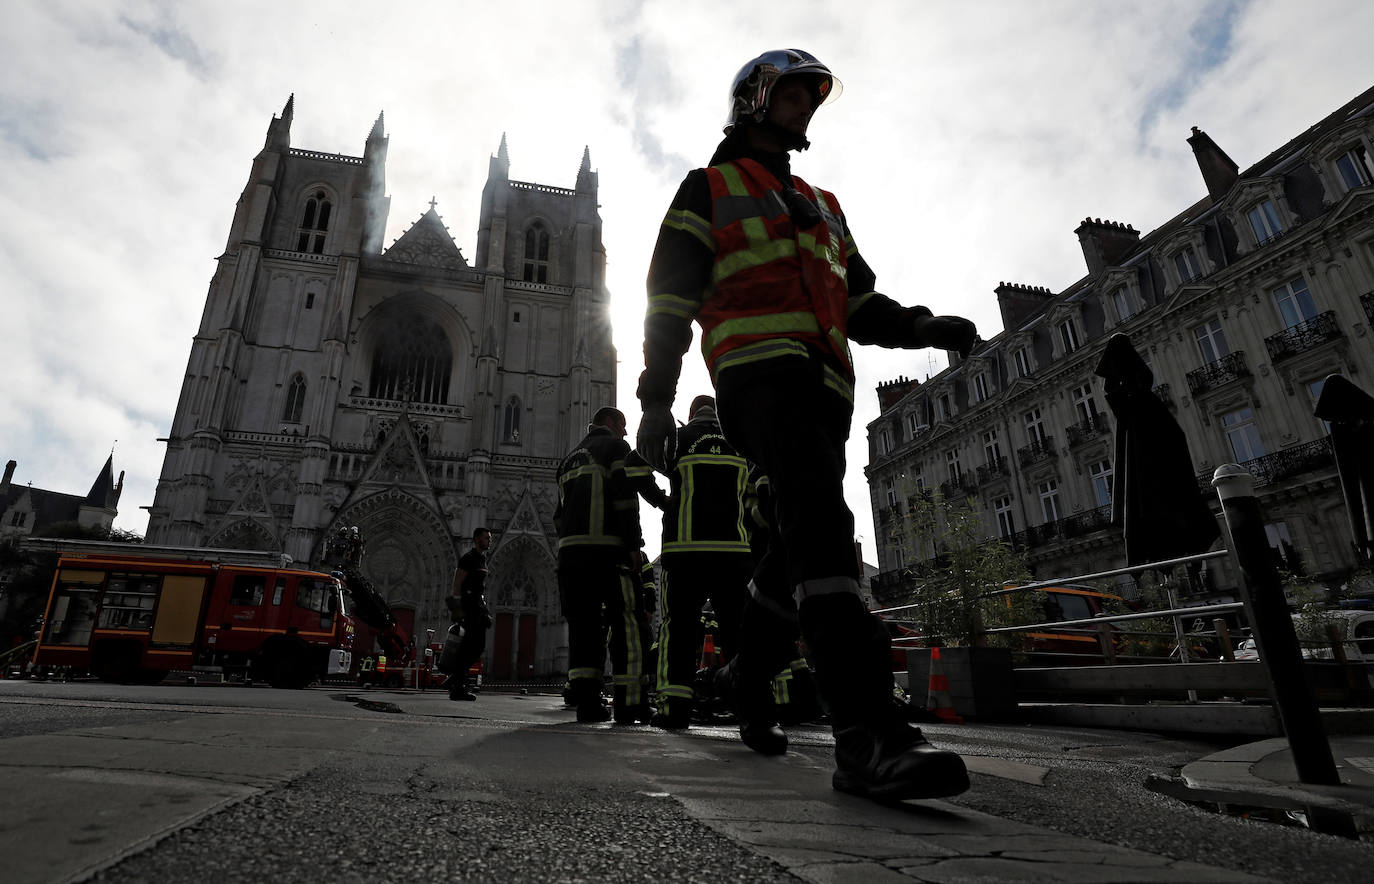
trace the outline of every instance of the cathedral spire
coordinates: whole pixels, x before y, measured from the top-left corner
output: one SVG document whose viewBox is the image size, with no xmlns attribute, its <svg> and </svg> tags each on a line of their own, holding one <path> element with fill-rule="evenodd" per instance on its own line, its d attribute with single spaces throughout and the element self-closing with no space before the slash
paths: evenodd
<svg viewBox="0 0 1374 884">
<path fill-rule="evenodd" d="M 290 142 L 290 129 L 293 117 L 294 107 L 294 93 L 292 93 L 284 107 L 280 117 L 274 117 L 269 124 L 264 148 L 282 150 L 289 148 Z"/>
<path fill-rule="evenodd" d="M 367 141 L 370 142 L 385 138 L 384 121 L 384 111 L 380 112 L 368 137 Z"/>
<path fill-rule="evenodd" d="M 503 131 L 498 151 L 497 158 L 506 165 L 508 170 L 509 164 L 509 158 L 507 148 L 506 133 Z"/>
<path fill-rule="evenodd" d="M 597 188 L 597 175 L 591 169 L 590 152 L 588 146 L 584 146 L 584 152 L 576 180 L 576 190 L 583 193 L 594 192 Z"/>
</svg>

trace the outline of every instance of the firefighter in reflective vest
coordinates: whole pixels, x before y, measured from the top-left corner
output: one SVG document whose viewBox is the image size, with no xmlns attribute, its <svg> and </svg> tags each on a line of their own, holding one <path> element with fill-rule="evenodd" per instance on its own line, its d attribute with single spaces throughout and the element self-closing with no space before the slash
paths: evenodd
<svg viewBox="0 0 1374 884">
<path fill-rule="evenodd" d="M 689 726 L 694 700 L 694 684 L 702 638 L 701 610 L 708 597 L 719 623 L 720 650 L 725 659 L 734 652 L 753 565 L 748 543 L 746 497 L 749 466 L 720 431 L 713 396 L 697 396 L 690 405 L 688 423 L 677 432 L 674 458 L 669 465 L 671 504 L 664 514 L 662 542 L 662 618 L 659 630 L 657 685 L 658 710 L 650 723 L 664 729 L 683 729 Z"/>
<path fill-rule="evenodd" d="M 636 391 L 644 410 L 636 447 L 653 466 L 665 468 L 675 439 L 671 408 L 693 320 L 701 326 L 702 350 L 715 387 L 721 427 L 736 450 L 766 472 L 771 483 L 780 549 L 771 547 L 753 576 L 740 651 L 727 669 L 738 715 L 759 721 L 750 747 L 762 752 L 784 752 L 787 736 L 776 726 L 770 680 L 789 663 L 799 620 L 837 741 L 833 787 L 880 800 L 948 796 L 967 789 L 967 770 L 957 754 L 934 748 L 892 709 L 888 635 L 860 598 L 853 517 L 844 500 L 845 445 L 852 420 L 854 376 L 849 341 L 903 348 L 934 347 L 967 353 L 977 339 L 973 323 L 956 316 L 935 316 L 925 307 L 905 308 L 876 290 L 875 276 L 858 251 L 837 197 L 791 174 L 789 150 L 805 150 L 812 113 L 839 94 L 840 84 L 827 67 L 805 51 L 789 49 L 766 52 L 742 66 L 731 87 L 725 137 L 707 167 L 688 173 L 662 223 L 649 270 L 644 350 L 645 368 Z"/>
<path fill-rule="evenodd" d="M 613 715 L 600 698 L 609 627 L 616 723 L 647 722 L 650 716 L 643 681 L 644 638 L 640 624 L 636 573 L 642 563 L 638 499 L 626 473 L 625 460 L 631 449 L 625 441 L 626 419 L 618 409 L 605 406 L 596 412 L 587 434 L 557 468 L 559 498 L 554 518 L 558 534 L 558 587 L 569 634 L 569 698 L 577 708 L 577 721 L 605 721 Z"/>
</svg>

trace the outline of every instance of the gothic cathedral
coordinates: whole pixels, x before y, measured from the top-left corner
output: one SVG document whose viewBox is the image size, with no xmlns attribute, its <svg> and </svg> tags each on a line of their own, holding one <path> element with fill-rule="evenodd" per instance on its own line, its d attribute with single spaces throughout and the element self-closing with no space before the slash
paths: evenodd
<svg viewBox="0 0 1374 884">
<path fill-rule="evenodd" d="M 379 115 L 359 158 L 290 147 L 293 98 L 271 123 L 238 204 L 192 346 L 150 518 L 147 542 L 198 547 L 276 550 L 320 568 L 327 536 L 342 526 L 359 526 L 367 544 L 362 568 L 390 602 L 399 620 L 423 641 L 427 627 L 441 638 L 449 620 L 442 601 L 475 526 L 493 530 L 487 596 L 496 618 L 484 662 L 489 679 L 544 678 L 566 670 L 566 639 L 556 590 L 555 467 L 581 437 L 593 411 L 617 400 L 596 175 L 585 150 L 574 189 L 511 180 L 504 136 L 484 186 L 474 262 L 469 264 L 439 218 L 433 203 L 389 249 L 382 246 L 390 199 L 385 193 L 386 134 Z"/>
</svg>

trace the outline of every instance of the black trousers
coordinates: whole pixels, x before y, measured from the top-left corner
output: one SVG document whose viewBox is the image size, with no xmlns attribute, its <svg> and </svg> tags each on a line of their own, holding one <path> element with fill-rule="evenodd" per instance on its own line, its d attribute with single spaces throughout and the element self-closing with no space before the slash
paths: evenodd
<svg viewBox="0 0 1374 884">
<path fill-rule="evenodd" d="M 660 590 L 662 618 L 659 630 L 657 688 L 661 711 L 672 711 L 675 703 L 684 703 L 689 709 L 694 698 L 693 685 L 698 667 L 700 648 L 703 639 L 702 612 L 705 601 L 710 599 L 719 631 L 722 659 L 728 661 L 736 652 L 740 625 L 748 595 L 748 583 L 752 569 L 752 558 L 748 553 L 681 552 L 664 554 L 662 558 L 663 573 Z"/>
<path fill-rule="evenodd" d="M 617 705 L 635 706 L 646 702 L 644 676 L 645 629 L 639 604 L 638 583 L 632 577 L 627 553 L 621 548 L 576 547 L 559 551 L 558 583 L 563 615 L 569 627 L 569 682 L 575 703 L 592 702 L 599 694 L 603 680 L 609 630 L 609 648 L 613 674 L 614 694 Z"/>
<path fill-rule="evenodd" d="M 858 593 L 859 561 L 854 539 L 854 518 L 844 499 L 845 447 L 852 417 L 853 403 L 828 385 L 820 358 L 767 360 L 760 366 L 742 365 L 726 369 L 717 388 L 717 408 L 724 434 L 742 455 L 760 466 L 769 477 L 773 506 L 768 547 L 753 572 L 753 595 L 745 611 L 738 668 L 742 680 L 770 680 L 796 656 L 793 644 L 799 627 L 814 665 L 817 682 L 837 728 L 880 721 L 891 715 L 893 682 L 889 636 L 879 620 L 866 609 Z"/>
<path fill-rule="evenodd" d="M 481 657 L 485 650 L 487 630 L 482 613 L 472 614 L 465 614 L 463 623 L 464 633 L 457 650 L 456 667 L 455 673 L 451 677 L 457 686 L 462 686 L 468 683 L 470 669 Z"/>
</svg>

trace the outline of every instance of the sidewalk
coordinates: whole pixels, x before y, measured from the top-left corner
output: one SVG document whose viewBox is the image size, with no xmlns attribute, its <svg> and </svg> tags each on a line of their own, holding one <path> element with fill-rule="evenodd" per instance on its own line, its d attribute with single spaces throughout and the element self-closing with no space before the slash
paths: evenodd
<svg viewBox="0 0 1374 884">
<path fill-rule="evenodd" d="M 1320 785 L 1301 782 L 1287 738 L 1273 738 L 1243 745 L 1216 753 L 1185 765 L 1177 779 L 1155 778 L 1149 785 L 1155 791 L 1188 801 L 1217 805 L 1223 810 L 1234 812 L 1255 809 L 1305 814 L 1310 826 L 1319 831 L 1348 836 L 1374 831 L 1374 735 L 1335 734 L 1328 738 L 1341 785 Z"/>
</svg>

